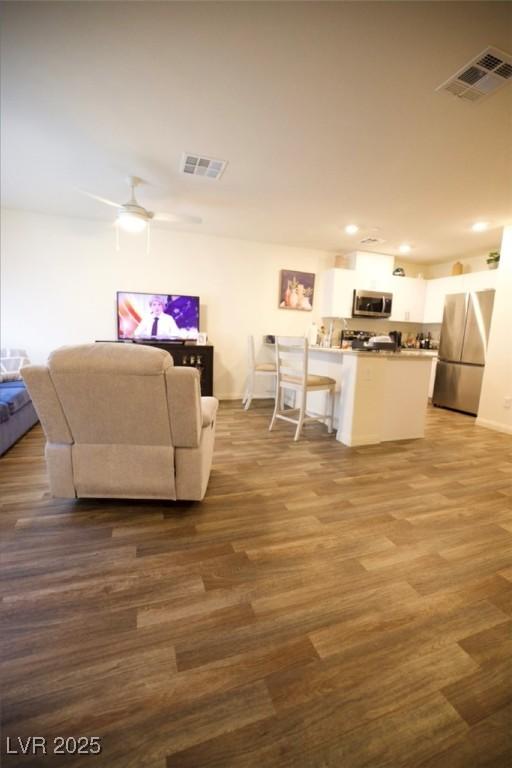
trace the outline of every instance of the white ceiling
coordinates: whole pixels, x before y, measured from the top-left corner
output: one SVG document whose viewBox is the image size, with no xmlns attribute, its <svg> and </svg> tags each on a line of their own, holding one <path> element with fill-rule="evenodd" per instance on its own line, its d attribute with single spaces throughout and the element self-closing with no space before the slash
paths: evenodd
<svg viewBox="0 0 512 768">
<path fill-rule="evenodd" d="M 396 254 L 399 242 L 408 241 L 415 246 L 411 258 L 424 263 L 484 252 L 500 243 L 500 228 L 512 220 L 512 85 L 473 105 L 434 89 L 489 44 L 510 52 L 512 45 L 512 4 L 499 2 L 215 3 L 46 3 L 2 2 L 2 203 L 6 206 L 93 218 L 113 218 L 113 210 L 78 194 L 76 186 L 124 203 L 126 196 L 125 175 L 139 175 L 149 183 L 140 192 L 140 201 L 150 209 L 175 210 L 203 217 L 199 232 L 328 249 L 338 252 L 355 249 L 358 239 L 345 236 L 343 225 L 356 221 L 364 234 L 376 234 L 387 242 L 377 250 Z M 183 150 L 229 161 L 220 182 L 185 176 L 178 172 Z M 487 219 L 493 227 L 478 236 L 468 230 L 475 219 Z"/>
</svg>

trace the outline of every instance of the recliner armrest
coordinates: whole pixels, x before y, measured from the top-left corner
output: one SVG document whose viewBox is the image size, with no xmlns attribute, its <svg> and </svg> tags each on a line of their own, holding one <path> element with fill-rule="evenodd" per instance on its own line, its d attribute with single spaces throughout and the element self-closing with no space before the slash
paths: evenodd
<svg viewBox="0 0 512 768">
<path fill-rule="evenodd" d="M 208 427 L 214 422 L 216 415 L 218 407 L 218 402 L 217 398 L 213 397 L 201 397 L 202 428 Z"/>
</svg>

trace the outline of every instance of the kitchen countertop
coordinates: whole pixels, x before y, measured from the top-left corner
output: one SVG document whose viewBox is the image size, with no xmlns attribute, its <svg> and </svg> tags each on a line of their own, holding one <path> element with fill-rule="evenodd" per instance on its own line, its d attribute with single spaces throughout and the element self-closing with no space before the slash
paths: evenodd
<svg viewBox="0 0 512 768">
<path fill-rule="evenodd" d="M 438 350 L 432 350 L 402 349 L 398 352 L 384 350 L 372 351 L 334 348 L 315 346 L 309 346 L 310 352 L 324 352 L 332 354 L 352 355 L 370 357 L 389 357 L 398 359 L 403 357 L 406 358 L 432 358 L 438 356 Z"/>
<path fill-rule="evenodd" d="M 418 349 L 406 349 L 402 348 L 399 352 L 392 352 L 384 350 L 372 351 L 361 350 L 343 349 L 336 347 L 324 347 L 313 345 L 309 345 L 309 352 L 319 352 L 338 355 L 350 355 L 376 357 L 383 357 L 383 356 L 395 358 L 404 357 L 418 358 L 419 357 L 427 357 L 432 358 L 438 356 L 438 350 L 430 349 L 426 350 Z M 265 345 L 273 348 L 276 346 L 272 343 L 265 343 Z"/>
</svg>

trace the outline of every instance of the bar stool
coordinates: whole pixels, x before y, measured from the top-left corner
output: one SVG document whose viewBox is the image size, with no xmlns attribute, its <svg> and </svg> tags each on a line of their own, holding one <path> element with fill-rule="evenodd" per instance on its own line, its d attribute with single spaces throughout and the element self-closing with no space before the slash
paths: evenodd
<svg viewBox="0 0 512 768">
<path fill-rule="evenodd" d="M 255 380 L 257 376 L 270 375 L 275 379 L 276 373 L 276 365 L 273 363 L 256 363 L 254 340 L 254 336 L 250 335 L 248 338 L 248 372 L 242 404 L 245 410 L 248 410 L 252 401 L 254 390 Z"/>
<path fill-rule="evenodd" d="M 274 412 L 269 427 L 269 431 L 273 429 L 276 419 L 281 419 L 297 425 L 294 440 L 298 440 L 305 422 L 314 421 L 322 421 L 328 425 L 328 434 L 332 433 L 335 399 L 336 381 L 329 377 L 308 374 L 308 341 L 304 338 L 290 338 L 276 337 L 276 368 L 277 380 Z M 307 393 L 317 391 L 328 391 L 330 402 L 330 414 L 324 415 L 306 416 Z M 291 390 L 296 392 L 296 404 L 299 397 L 299 407 L 285 409 L 284 398 L 284 390 Z M 294 418 L 290 415 L 298 412 L 298 418 Z"/>
</svg>

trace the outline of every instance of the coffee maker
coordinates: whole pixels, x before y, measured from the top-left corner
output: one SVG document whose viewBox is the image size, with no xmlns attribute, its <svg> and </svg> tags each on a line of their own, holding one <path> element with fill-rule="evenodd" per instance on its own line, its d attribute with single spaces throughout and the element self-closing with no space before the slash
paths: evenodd
<svg viewBox="0 0 512 768">
<path fill-rule="evenodd" d="M 389 336 L 395 344 L 395 349 L 400 349 L 402 345 L 402 333 L 399 331 L 389 331 Z"/>
</svg>

